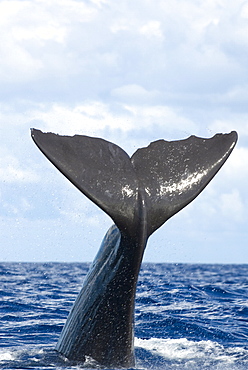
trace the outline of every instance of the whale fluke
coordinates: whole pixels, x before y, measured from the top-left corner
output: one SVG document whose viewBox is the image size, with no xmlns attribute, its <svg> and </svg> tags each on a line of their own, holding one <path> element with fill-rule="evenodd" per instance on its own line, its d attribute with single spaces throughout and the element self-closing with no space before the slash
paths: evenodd
<svg viewBox="0 0 248 370">
<path fill-rule="evenodd" d="M 139 149 L 131 157 L 117 145 L 102 139 L 79 135 L 71 136 L 62 136 L 51 133 L 45 133 L 32 128 L 32 138 L 43 153 L 75 186 L 112 218 L 115 224 L 110 228 L 105 237 L 66 322 L 56 347 L 57 351 L 72 360 L 84 361 L 86 356 L 90 356 L 104 366 L 119 368 L 134 366 L 133 329 L 134 301 L 139 270 L 148 237 L 166 221 L 192 201 L 207 185 L 227 160 L 237 141 L 237 133 L 233 131 L 229 134 L 217 134 L 209 139 L 192 136 L 184 140 L 172 141 L 159 140 L 151 143 L 148 147 Z"/>
</svg>

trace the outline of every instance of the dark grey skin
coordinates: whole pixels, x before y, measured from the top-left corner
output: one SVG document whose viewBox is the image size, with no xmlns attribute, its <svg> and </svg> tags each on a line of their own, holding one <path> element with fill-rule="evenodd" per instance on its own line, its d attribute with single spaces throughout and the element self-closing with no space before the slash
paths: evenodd
<svg viewBox="0 0 248 370">
<path fill-rule="evenodd" d="M 57 351 L 69 359 L 79 361 L 85 361 L 85 356 L 90 356 L 100 364 L 109 368 L 127 368 L 135 366 L 134 349 L 134 309 L 137 280 L 143 255 L 149 236 L 167 220 L 192 201 L 206 186 L 220 169 L 231 153 L 237 141 L 237 133 L 218 134 L 209 140 L 192 136 L 187 139 L 169 142 L 164 140 L 155 141 L 145 148 L 137 150 L 131 158 L 118 146 L 102 139 L 76 135 L 72 137 L 56 135 L 52 133 L 43 133 L 32 128 L 32 138 L 43 153 L 73 184 L 112 218 L 115 224 L 107 233 L 65 324 L 56 347 Z"/>
</svg>

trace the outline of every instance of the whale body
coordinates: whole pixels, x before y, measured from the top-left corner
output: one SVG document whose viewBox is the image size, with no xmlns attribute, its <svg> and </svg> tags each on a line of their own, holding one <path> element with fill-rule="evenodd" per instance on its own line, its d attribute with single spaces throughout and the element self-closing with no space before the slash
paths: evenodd
<svg viewBox="0 0 248 370">
<path fill-rule="evenodd" d="M 237 133 L 217 134 L 209 139 L 192 136 L 184 140 L 172 141 L 159 140 L 151 143 L 148 147 L 139 149 L 130 157 L 118 146 L 105 140 L 81 135 L 69 136 L 62 136 L 51 133 L 44 133 L 33 128 L 31 134 L 34 141 L 46 157 L 82 192 L 112 218 L 114 224 L 108 231 L 85 279 L 81 290 L 72 308 L 55 349 L 70 360 L 85 361 L 86 356 L 90 356 L 100 364 L 109 368 L 129 368 L 134 366 L 134 307 L 137 281 L 143 255 L 149 236 L 175 214 L 196 198 L 216 174 L 230 155 L 237 141 Z"/>
</svg>

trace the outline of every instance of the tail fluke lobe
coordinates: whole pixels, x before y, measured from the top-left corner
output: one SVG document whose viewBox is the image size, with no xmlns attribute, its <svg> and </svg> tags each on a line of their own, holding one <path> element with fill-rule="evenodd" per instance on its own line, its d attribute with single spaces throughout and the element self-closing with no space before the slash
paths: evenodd
<svg viewBox="0 0 248 370">
<path fill-rule="evenodd" d="M 230 155 L 237 141 L 237 132 L 232 132 L 229 134 L 216 134 L 213 138 L 207 139 L 192 136 L 187 139 L 183 140 L 169 142 L 164 140 L 159 140 L 151 143 L 148 147 L 139 149 L 134 153 L 131 159 L 133 165 L 139 181 L 139 187 L 143 187 L 147 212 L 147 220 L 148 236 L 152 233 L 164 223 L 168 219 L 192 201 L 207 185 L 219 170 Z"/>
<path fill-rule="evenodd" d="M 44 133 L 39 130 L 32 129 L 31 134 L 33 139 L 39 148 L 48 159 L 81 191 L 91 200 L 109 215 L 120 229 L 125 231 L 130 234 L 133 233 L 135 205 L 138 198 L 138 184 L 136 176 L 127 153 L 118 146 L 112 143 L 102 139 L 79 135 L 71 136 L 62 136 L 51 133 Z"/>
<path fill-rule="evenodd" d="M 192 201 L 206 186 L 219 170 L 231 153 L 237 141 L 237 132 L 232 132 L 228 134 L 218 134 L 209 139 L 192 136 L 185 140 L 171 141 L 159 140 L 151 143 L 148 147 L 137 150 L 130 159 L 126 152 L 116 145 L 102 139 L 76 135 L 72 137 L 46 133 L 33 129 L 32 137 L 37 145 L 46 156 L 72 183 L 111 217 L 120 230 L 125 232 L 131 236 L 137 234 L 137 226 L 142 222 L 142 228 L 146 229 L 145 233 L 148 237 L 168 219 Z"/>
</svg>

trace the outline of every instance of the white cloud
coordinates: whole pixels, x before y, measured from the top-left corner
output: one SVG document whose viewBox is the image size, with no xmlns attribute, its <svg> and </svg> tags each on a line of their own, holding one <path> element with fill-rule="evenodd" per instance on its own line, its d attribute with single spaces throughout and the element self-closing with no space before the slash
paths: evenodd
<svg viewBox="0 0 248 370">
<path fill-rule="evenodd" d="M 163 38 L 163 33 L 161 27 L 161 23 L 158 21 L 152 20 L 150 21 L 141 27 L 140 28 L 139 30 L 141 34 L 146 36 L 148 38 L 157 38 L 162 40 Z"/>
<path fill-rule="evenodd" d="M 236 180 L 240 185 L 244 184 L 245 186 L 245 182 L 248 182 L 248 165 L 247 167 L 248 160 L 248 148 L 246 147 L 241 147 L 237 146 L 234 150 L 229 159 L 228 160 L 227 165 L 225 165 L 223 170 L 226 172 L 230 179 L 232 178 Z"/>
<path fill-rule="evenodd" d="M 36 110 L 29 112 L 29 120 L 40 120 L 43 130 L 64 134 L 72 135 L 76 133 L 96 136 L 103 130 L 108 127 L 111 129 L 120 129 L 124 131 L 129 131 L 132 127 L 132 122 L 127 121 L 126 117 L 116 115 L 112 113 L 107 105 L 100 102 L 86 102 L 86 103 L 75 106 L 71 108 L 63 105 L 55 104 L 49 109 L 45 111 Z"/>
<path fill-rule="evenodd" d="M 0 63 L 1 69 L 0 80 L 5 81 L 21 82 L 40 78 L 44 73 L 49 75 L 52 70 L 56 70 L 55 64 L 62 66 L 63 60 L 61 53 L 61 46 L 66 47 L 73 23 L 80 24 L 92 20 L 96 11 L 92 6 L 88 6 L 82 2 L 70 0 L 58 1 L 4 1 L 0 2 L 0 31 L 2 36 L 0 42 L 0 49 L 1 59 Z M 52 62 L 56 59 L 56 63 Z"/>
<path fill-rule="evenodd" d="M 248 4 L 246 3 L 244 3 L 241 9 L 241 16 L 244 18 L 248 18 Z"/>
<path fill-rule="evenodd" d="M 91 98 L 123 86 L 132 85 L 142 86 L 149 91 L 153 91 L 189 94 L 228 91 L 234 83 L 238 85 L 247 80 L 247 66 L 244 46 L 247 42 L 246 8 L 241 1 L 224 5 L 215 0 L 200 4 L 192 2 L 181 3 L 180 1 L 157 2 L 156 7 L 151 1 L 133 3 L 129 1 L 116 4 L 110 1 L 80 2 L 75 0 L 53 1 L 27 1 L 0 1 L 0 31 L 3 36 L 0 41 L 0 58 L 1 81 L 6 83 L 10 81 L 19 87 L 19 97 L 32 92 L 33 98 L 42 95 L 43 99 L 49 100 L 52 93 L 54 101 L 61 93 L 73 96 L 82 96 Z M 236 57 L 235 50 L 242 54 L 242 58 Z M 32 87 L 27 85 L 28 81 L 32 82 Z"/>
<path fill-rule="evenodd" d="M 45 41 L 50 40 L 52 40 L 59 43 L 63 43 L 65 39 L 66 33 L 66 32 L 65 28 L 63 28 L 59 27 L 56 23 L 52 24 L 44 25 L 38 26 L 34 26 L 31 28 L 15 27 L 13 30 L 13 38 L 18 42 L 26 40 L 34 39 L 40 42 L 43 40 Z"/>
<path fill-rule="evenodd" d="M 227 116 L 224 118 L 214 120 L 209 126 L 209 129 L 213 131 L 214 132 L 230 132 L 234 130 L 236 130 L 241 138 L 243 137 L 247 137 L 248 135 L 248 115 L 247 113 L 243 113 L 235 112 L 235 114 L 231 113 Z"/>
<path fill-rule="evenodd" d="M 180 115 L 180 113 L 170 107 L 157 105 L 149 106 L 130 104 L 119 104 L 117 112 L 112 105 L 97 101 L 89 101 L 73 106 L 67 106 L 56 103 L 49 106 L 40 106 L 25 113 L 25 117 L 32 125 L 45 131 L 49 131 L 64 134 L 72 135 L 76 133 L 97 136 L 106 129 L 111 130 L 119 130 L 124 134 L 139 129 L 150 129 L 155 125 L 164 129 L 168 133 L 178 130 L 186 133 L 197 133 L 198 130 L 197 125 L 190 120 Z M 115 94 L 124 94 L 128 91 L 134 95 L 149 96 L 149 92 L 135 85 L 115 90 Z"/>
<path fill-rule="evenodd" d="M 173 132 L 178 131 L 184 132 L 187 136 L 188 132 L 189 134 L 198 133 L 198 128 L 196 124 L 192 121 L 180 115 L 180 113 L 167 106 L 153 105 L 155 106 L 139 106 L 133 105 L 125 105 L 126 110 L 130 111 L 134 118 L 133 120 L 133 124 L 143 128 L 148 127 L 154 127 L 158 126 L 162 127 L 166 131 L 167 135 Z"/>
<path fill-rule="evenodd" d="M 17 158 L 11 155 L 2 155 L 0 159 L 0 178 L 3 183 L 23 183 L 21 184 L 38 182 L 39 178 L 39 177 L 33 170 L 28 168 L 24 165 L 24 166 L 20 164 Z"/>
<path fill-rule="evenodd" d="M 18 202 L 13 203 L 11 199 L 2 202 L 2 209 L 8 217 L 12 217 L 16 219 L 18 217 L 23 217 L 23 215 L 33 209 L 34 207 L 26 198 L 22 197 L 18 197 Z"/>
<path fill-rule="evenodd" d="M 129 84 L 131 85 L 126 85 L 119 87 L 116 88 L 111 91 L 112 96 L 117 98 L 121 101 L 127 101 L 131 103 L 146 102 L 147 104 L 151 104 L 159 95 L 158 91 L 154 90 L 150 91 L 147 90 L 143 87 L 139 85 L 133 84 Z"/>
<path fill-rule="evenodd" d="M 247 146 L 248 118 L 247 8 L 247 4 L 240 0 L 229 2 L 214 0 L 203 2 L 173 0 L 163 1 L 126 1 L 94 0 L 90 1 L 60 0 L 10 0 L 0 2 L 0 85 L 1 112 L 0 173 L 2 183 L 1 200 L 14 215 L 27 215 L 32 218 L 42 211 L 42 222 L 33 222 L 33 235 L 41 233 L 41 239 L 47 238 L 47 234 L 38 228 L 49 229 L 50 213 L 61 219 L 53 221 L 53 242 L 64 244 L 64 239 L 56 239 L 66 230 L 68 243 L 74 236 L 66 226 L 71 218 L 77 226 L 72 231 L 79 234 L 79 223 L 82 219 L 85 228 L 92 224 L 97 235 L 99 222 L 95 220 L 93 210 L 85 211 L 83 202 L 78 204 L 62 192 L 64 183 L 56 180 L 57 174 L 39 152 L 30 139 L 29 128 L 33 126 L 40 129 L 68 135 L 83 134 L 103 137 L 116 143 L 131 153 L 140 146 L 144 146 L 156 139 L 179 139 L 194 134 L 201 136 L 210 136 L 218 132 L 239 131 L 240 142 L 225 166 L 198 200 L 179 216 L 179 220 L 186 218 L 187 227 L 191 225 L 196 235 L 197 246 L 205 230 L 213 241 L 217 230 L 224 230 L 232 224 L 237 236 L 245 214 L 248 172 L 247 168 L 248 154 Z M 23 227 L 12 238 L 29 233 L 29 220 L 22 220 Z M 37 197 L 33 192 L 32 184 L 37 183 Z M 6 221 L 4 231 L 13 219 Z M 173 231 L 170 235 L 177 235 L 178 229 Z M 13 191 L 19 196 L 12 198 Z M 34 241 L 29 240 L 29 249 Z"/>
<path fill-rule="evenodd" d="M 239 191 L 236 189 L 231 192 L 227 194 L 221 194 L 220 202 L 221 202 L 220 206 L 221 210 L 223 216 L 239 222 L 243 220 L 244 220 L 245 211 L 245 207 L 240 195 Z"/>
</svg>

